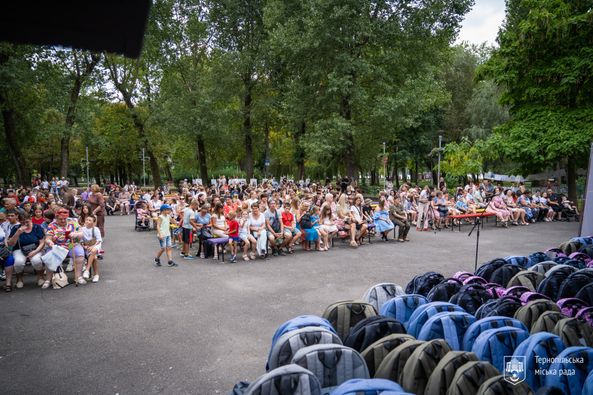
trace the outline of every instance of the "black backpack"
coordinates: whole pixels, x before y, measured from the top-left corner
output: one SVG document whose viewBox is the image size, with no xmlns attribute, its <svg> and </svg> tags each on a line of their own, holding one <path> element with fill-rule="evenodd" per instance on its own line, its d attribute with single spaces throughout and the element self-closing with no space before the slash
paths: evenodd
<svg viewBox="0 0 593 395">
<path fill-rule="evenodd" d="M 449 278 L 443 280 L 438 284 L 432 288 L 430 292 L 428 293 L 427 298 L 430 302 L 441 301 L 446 302 L 450 300 L 453 295 L 459 291 L 463 284 L 460 280 L 453 278 Z"/>
<path fill-rule="evenodd" d="M 439 395 L 446 394 L 456 372 L 461 366 L 469 362 L 478 360 L 477 356 L 472 352 L 458 351 L 451 351 L 446 354 L 439 362 L 431 374 L 427 383 L 424 394 L 427 395 Z"/>
<path fill-rule="evenodd" d="M 593 259 L 593 245 L 583 245 L 578 251 L 587 255 L 592 259 Z"/>
<path fill-rule="evenodd" d="M 312 224 L 311 215 L 308 213 L 306 213 L 302 215 L 302 216 L 299 223 L 301 229 L 305 230 L 306 229 L 310 229 L 314 226 Z"/>
<path fill-rule="evenodd" d="M 344 345 L 361 352 L 378 340 L 386 336 L 393 334 L 405 334 L 406 332 L 403 324 L 391 317 L 377 316 L 373 316 L 357 323 L 352 329 L 344 341 Z"/>
<path fill-rule="evenodd" d="M 570 267 L 565 268 L 559 268 L 549 273 L 539 285 L 537 291 L 539 293 L 545 295 L 549 297 L 553 300 L 557 300 L 559 293 L 561 285 L 569 276 L 573 271 L 565 270 Z"/>
<path fill-rule="evenodd" d="M 440 283 L 444 279 L 443 275 L 436 272 L 428 272 L 423 274 L 415 276 L 406 286 L 406 294 L 420 294 L 426 297 L 433 287 Z"/>
<path fill-rule="evenodd" d="M 411 393 L 423 394 L 427 385 L 430 376 L 439 362 L 451 349 L 446 341 L 442 339 L 434 339 L 423 344 L 416 348 L 405 365 L 402 374 L 402 380 L 400 383 L 404 390 Z"/>
<path fill-rule="evenodd" d="M 378 340 L 365 349 L 361 354 L 367 365 L 371 377 L 374 377 L 376 370 L 387 355 L 398 346 L 407 341 L 411 340 L 415 340 L 413 336 L 406 334 L 393 334 L 384 337 Z"/>
<path fill-rule="evenodd" d="M 580 270 L 570 274 L 562 283 L 559 290 L 558 295 L 558 299 L 568 298 L 575 297 L 576 295 L 582 288 L 591 283 L 593 283 L 593 271 Z"/>
<path fill-rule="evenodd" d="M 521 308 L 522 304 L 519 298 L 508 295 L 510 296 L 505 296 L 499 299 L 494 299 L 488 302 L 483 305 L 477 310 L 475 315 L 477 319 L 480 319 L 488 317 L 496 316 L 513 317 L 518 309 Z"/>
<path fill-rule="evenodd" d="M 582 300 L 590 306 L 593 307 L 593 283 L 589 283 L 582 288 L 577 293 L 575 297 Z"/>
<path fill-rule="evenodd" d="M 493 271 L 491 276 L 488 282 L 496 283 L 504 287 L 505 287 L 512 278 L 517 274 L 523 270 L 520 266 L 512 264 L 505 264 Z"/>
<path fill-rule="evenodd" d="M 481 277 L 485 279 L 489 282 L 491 282 L 490 279 L 495 270 L 502 266 L 507 264 L 506 259 L 498 258 L 493 260 L 482 265 L 476 270 L 475 275 Z"/>
<path fill-rule="evenodd" d="M 455 294 L 449 301 L 450 303 L 457 304 L 470 314 L 475 314 L 479 307 L 489 300 L 493 299 L 493 295 L 484 286 L 476 284 L 468 284 L 463 286 L 462 286 L 458 293 Z"/>
</svg>

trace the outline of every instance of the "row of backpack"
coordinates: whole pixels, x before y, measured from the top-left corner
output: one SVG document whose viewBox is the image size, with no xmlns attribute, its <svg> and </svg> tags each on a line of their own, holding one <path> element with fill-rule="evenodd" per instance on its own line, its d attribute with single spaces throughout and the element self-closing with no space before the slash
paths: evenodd
<svg viewBox="0 0 593 395">
<path fill-rule="evenodd" d="M 236 385 L 233 394 L 444 394 L 530 394 L 534 393 L 593 394 L 593 334 L 586 322 L 592 314 L 579 314 L 587 306 L 559 301 L 557 305 L 551 297 L 537 292 L 539 285 L 553 266 L 562 265 L 576 268 L 568 276 L 582 271 L 591 260 L 582 247 L 593 239 L 573 241 L 562 244 L 575 251 L 551 250 L 526 257 L 508 257 L 493 265 L 490 261 L 472 274 L 460 272 L 448 279 L 433 271 L 416 277 L 404 289 L 392 283 L 377 284 L 364 293 L 362 301 L 344 301 L 329 305 L 322 317 L 309 315 L 297 317 L 281 325 L 274 334 L 266 368 L 268 372 L 252 383 L 243 382 Z M 525 381 L 514 385 L 505 379 L 505 356 L 524 358 Z M 573 375 L 544 374 L 569 370 Z M 582 357 L 583 364 L 570 363 Z M 508 264 L 521 269 L 509 271 Z M 581 261 L 580 265 L 568 261 Z M 588 259 L 575 254 L 587 255 Z"/>
</svg>

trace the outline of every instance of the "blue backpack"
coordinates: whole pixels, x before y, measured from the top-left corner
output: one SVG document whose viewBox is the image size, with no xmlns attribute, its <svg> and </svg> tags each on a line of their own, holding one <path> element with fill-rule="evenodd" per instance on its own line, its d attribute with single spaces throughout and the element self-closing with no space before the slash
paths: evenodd
<svg viewBox="0 0 593 395">
<path fill-rule="evenodd" d="M 473 345 L 480 334 L 488 330 L 504 327 L 513 327 L 522 329 L 526 331 L 528 330 L 522 322 L 513 318 L 502 316 L 490 316 L 476 321 L 467 329 L 463 338 L 463 351 L 471 351 Z"/>
<path fill-rule="evenodd" d="M 414 311 L 420 306 L 429 302 L 423 295 L 414 294 L 410 294 L 396 297 L 387 301 L 381 308 L 380 315 L 394 318 L 398 321 L 406 325 Z"/>
<path fill-rule="evenodd" d="M 422 340 L 445 339 L 453 351 L 460 351 L 465 332 L 469 326 L 475 322 L 475 317 L 465 312 L 455 311 L 453 312 L 444 312 L 436 314 L 426 321 L 419 332 L 418 339 Z"/>
<path fill-rule="evenodd" d="M 471 351 L 475 353 L 480 360 L 484 360 L 489 362 L 501 372 L 505 371 L 504 360 L 504 356 L 511 356 L 519 344 L 529 337 L 529 332 L 521 328 L 507 326 L 499 328 L 487 330 L 481 333 L 476 339 L 472 347 Z"/>
<path fill-rule="evenodd" d="M 408 393 L 403 390 L 400 385 L 390 380 L 382 379 L 350 379 L 342 384 L 331 392 L 331 395 L 404 395 Z"/>
<path fill-rule="evenodd" d="M 510 264 L 517 265 L 521 267 L 525 268 L 529 266 L 529 258 L 524 256 L 509 256 L 504 258 L 505 261 Z"/>
<path fill-rule="evenodd" d="M 593 369 L 593 348 L 589 347 L 568 347 L 557 356 L 557 360 L 551 364 L 550 369 L 559 372 L 562 370 L 569 371 L 572 375 L 548 374 L 545 378 L 545 385 L 549 387 L 554 387 L 558 388 L 566 395 L 582 395 L 583 386 L 589 374 Z M 582 357 L 583 363 L 574 363 L 574 360 Z M 584 393 L 588 395 L 591 393 Z"/>
<path fill-rule="evenodd" d="M 585 381 L 585 383 L 583 387 L 582 394 L 583 395 L 593 394 L 593 370 L 592 370 L 587 377 Z"/>
<path fill-rule="evenodd" d="M 269 362 L 271 356 L 273 348 L 281 336 L 288 332 L 306 327 L 321 327 L 328 330 L 333 333 L 336 334 L 335 330 L 329 322 L 325 319 L 318 316 L 312 315 L 302 315 L 287 321 L 278 328 L 275 333 L 273 337 L 268 357 L 268 361 L 266 364 L 266 370 L 268 370 Z"/>
<path fill-rule="evenodd" d="M 525 357 L 525 364 L 524 368 L 525 372 L 532 372 L 525 375 L 525 380 L 530 387 L 535 391 L 544 385 L 545 375 L 533 374 L 536 370 L 547 371 L 552 361 L 548 362 L 548 358 L 554 358 L 565 349 L 565 345 L 559 337 L 553 334 L 546 332 L 540 332 L 531 335 L 524 341 L 518 345 L 512 356 L 521 356 Z"/>
<path fill-rule="evenodd" d="M 407 333 L 415 337 L 417 337 L 420 330 L 426 321 L 433 316 L 442 312 L 449 312 L 458 311 L 465 312 L 460 306 L 445 302 L 430 302 L 417 308 L 412 315 L 408 323 Z"/>
<path fill-rule="evenodd" d="M 547 255 L 543 252 L 535 252 L 530 255 L 529 254 L 527 267 L 530 267 L 538 263 L 546 261 L 549 259 Z"/>
</svg>

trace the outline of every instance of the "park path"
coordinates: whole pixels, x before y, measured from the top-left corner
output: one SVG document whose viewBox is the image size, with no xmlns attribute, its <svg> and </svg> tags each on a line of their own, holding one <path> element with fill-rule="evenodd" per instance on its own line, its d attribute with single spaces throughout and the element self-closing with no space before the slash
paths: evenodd
<svg viewBox="0 0 593 395">
<path fill-rule="evenodd" d="M 157 245 L 154 232 L 133 232 L 133 217 L 108 217 L 102 280 L 99 284 L 44 291 L 34 287 L 30 275 L 24 289 L 0 297 L 0 393 L 20 394 L 24 393 L 145 394 L 208 394 L 227 393 L 236 381 L 254 379 L 263 372 L 271 337 L 278 325 L 290 318 L 303 313 L 320 314 L 327 305 L 338 300 L 359 298 L 367 287 L 378 282 L 391 281 L 405 285 L 414 275 L 431 269 L 449 275 L 459 270 L 473 270 L 475 238 L 451 231 L 411 233 L 412 242 L 403 244 L 377 242 L 354 250 L 338 242 L 335 250 L 323 253 L 297 251 L 295 255 L 250 263 L 222 264 L 211 260 L 179 261 L 179 268 L 156 268 L 152 263 L 152 255 Z M 577 233 L 578 223 L 552 223 L 500 230 L 488 224 L 481 235 L 480 260 L 525 254 L 554 246 Z"/>
</svg>

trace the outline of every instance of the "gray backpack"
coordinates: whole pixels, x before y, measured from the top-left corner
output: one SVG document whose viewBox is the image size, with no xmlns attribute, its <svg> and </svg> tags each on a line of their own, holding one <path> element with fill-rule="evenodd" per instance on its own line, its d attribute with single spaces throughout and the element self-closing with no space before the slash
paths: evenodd
<svg viewBox="0 0 593 395">
<path fill-rule="evenodd" d="M 343 344 L 338 336 L 325 328 L 308 326 L 297 330 L 288 332 L 281 336 L 274 345 L 271 351 L 269 361 L 269 369 L 271 370 L 283 365 L 290 364 L 295 353 L 302 348 L 318 344 Z"/>
<path fill-rule="evenodd" d="M 392 283 L 380 283 L 373 286 L 366 291 L 362 298 L 363 301 L 370 304 L 374 306 L 377 311 L 380 311 L 381 306 L 388 300 L 393 298 L 396 296 L 404 295 L 405 293 L 402 287 L 396 284 Z"/>
<path fill-rule="evenodd" d="M 243 395 L 321 395 L 321 389 L 319 381 L 312 372 L 297 365 L 290 364 L 275 369 L 263 375 L 255 381 L 250 384 L 245 391 Z"/>
<path fill-rule="evenodd" d="M 576 318 L 565 318 L 560 320 L 559 320 L 554 328 L 553 333 L 560 337 L 563 343 L 568 347 L 574 346 L 587 347 L 593 347 L 593 328 L 586 323 Z"/>
<path fill-rule="evenodd" d="M 478 360 L 477 356 L 472 352 L 460 351 L 450 351 L 443 357 L 434 369 L 430 376 L 424 392 L 425 395 L 441 395 L 446 393 L 450 385 L 453 381 L 456 372 L 460 367 L 468 362 Z"/>
<path fill-rule="evenodd" d="M 475 394 L 482 383 L 493 377 L 500 375 L 500 372 L 493 365 L 488 362 L 482 361 L 470 361 L 458 368 L 447 391 L 447 395 L 468 395 Z"/>
<path fill-rule="evenodd" d="M 417 394 L 423 394 L 427 385 L 430 376 L 441 359 L 451 350 L 447 342 L 443 339 L 436 339 L 427 342 L 416 348 L 405 365 L 403 371 L 401 384 L 405 391 Z"/>
<path fill-rule="evenodd" d="M 568 317 L 558 311 L 547 311 L 542 314 L 537 319 L 531 328 L 531 333 L 544 332 L 548 332 L 552 333 L 557 323 L 561 320 Z"/>
<path fill-rule="evenodd" d="M 402 382 L 401 377 L 406 363 L 416 348 L 426 343 L 425 341 L 415 340 L 411 340 L 403 343 L 390 352 L 383 360 L 377 369 L 375 374 L 375 378 L 379 378 L 391 380 L 400 383 Z"/>
<path fill-rule="evenodd" d="M 350 332 L 351 328 L 355 326 L 359 322 L 367 318 L 378 315 L 376 309 L 370 304 L 360 301 L 348 300 L 334 303 L 327 307 L 322 317 L 329 321 L 336 331 L 340 339 L 344 340 Z"/>
<path fill-rule="evenodd" d="M 545 274 L 535 271 L 528 270 L 526 271 L 522 271 L 516 274 L 509 282 L 506 287 L 509 288 L 515 286 L 522 286 L 526 287 L 530 289 L 530 291 L 535 292 L 541 282 L 545 278 Z"/>
<path fill-rule="evenodd" d="M 478 390 L 477 395 L 533 395 L 534 393 L 531 389 L 525 382 L 521 382 L 516 384 L 512 384 L 506 380 L 504 375 L 498 375 L 487 380 L 480 386 Z"/>
<path fill-rule="evenodd" d="M 378 340 L 365 349 L 361 354 L 366 363 L 371 377 L 375 377 L 376 370 L 389 352 L 390 352 L 398 346 L 407 341 L 414 340 L 413 336 L 406 334 L 392 334 Z"/>
<path fill-rule="evenodd" d="M 519 308 L 515 313 L 514 318 L 522 322 L 530 330 L 536 321 L 544 312 L 551 311 L 555 311 L 560 312 L 559 307 L 553 302 L 549 300 L 543 299 L 537 299 Z"/>
<path fill-rule="evenodd" d="M 320 344 L 300 349 L 294 356 L 292 362 L 314 373 L 319 381 L 322 390 L 322 394 L 328 394 L 339 385 L 351 379 L 366 379 L 370 378 L 365 362 L 359 353 L 351 348 L 336 344 Z"/>
</svg>

